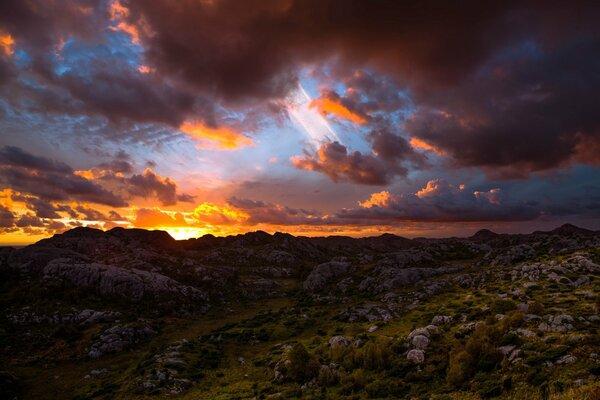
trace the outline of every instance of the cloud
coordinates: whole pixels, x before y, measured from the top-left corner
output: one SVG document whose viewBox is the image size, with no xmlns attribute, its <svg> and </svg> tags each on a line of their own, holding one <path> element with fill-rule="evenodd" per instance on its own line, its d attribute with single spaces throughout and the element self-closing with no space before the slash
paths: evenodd
<svg viewBox="0 0 600 400">
<path fill-rule="evenodd" d="M 0 165 L 15 167 L 21 167 L 34 170 L 39 170 L 47 172 L 54 172 L 64 174 L 68 174 L 73 172 L 72 168 L 63 162 L 59 162 L 43 157 L 39 157 L 26 152 L 19 147 L 9 146 L 4 146 L 0 151 Z"/>
<path fill-rule="evenodd" d="M 79 201 L 97 203 L 117 207 L 122 207 L 127 205 L 126 201 L 92 181 L 75 174 L 71 168 L 66 164 L 42 157 L 35 156 L 25 152 L 19 148 L 6 146 L 0 150 L 0 183 L 16 191 L 29 194 L 47 201 L 63 201 L 72 199 Z"/>
<path fill-rule="evenodd" d="M 15 217 L 11 210 L 8 208 L 2 205 L 0 205 L 0 229 L 10 228 L 14 226 L 15 221 Z"/>
<path fill-rule="evenodd" d="M 341 97 L 337 93 L 330 91 L 324 91 L 320 97 L 313 99 L 309 105 L 310 108 L 315 108 L 322 114 L 326 116 L 331 114 L 339 118 L 344 119 L 357 124 L 362 125 L 368 123 L 366 116 L 360 115 L 359 111 L 351 110 L 352 106 L 345 103 Z"/>
<path fill-rule="evenodd" d="M 108 214 L 102 212 L 94 209 L 88 206 L 80 205 L 75 208 L 77 212 L 81 213 L 83 217 L 81 219 L 89 221 L 122 221 L 126 219 L 114 210 L 109 211 Z"/>
<path fill-rule="evenodd" d="M 320 172 L 328 176 L 335 182 L 342 182 L 347 181 L 359 184 L 374 185 L 384 185 L 389 183 L 397 176 L 405 176 L 408 170 L 406 164 L 424 165 L 424 159 L 418 154 L 414 152 L 412 148 L 403 137 L 390 132 L 385 128 L 372 129 L 366 139 L 371 143 L 373 154 L 367 154 L 357 151 L 349 151 L 347 147 L 337 142 L 330 142 L 322 144 L 316 153 L 306 152 L 305 156 L 296 156 L 291 159 L 293 165 L 299 169 Z"/>
<path fill-rule="evenodd" d="M 371 155 L 365 154 L 358 151 L 349 152 L 346 147 L 338 142 L 331 142 L 321 145 L 316 154 L 307 154 L 304 156 L 296 156 L 291 159 L 293 165 L 299 169 L 311 171 L 320 172 L 328 176 L 335 182 L 339 182 L 348 181 L 361 184 L 376 185 L 383 185 L 388 184 L 394 174 L 387 169 L 387 165 L 377 158 Z"/>
<path fill-rule="evenodd" d="M 0 150 L 0 183 L 22 194 L 13 196 L 15 200 L 23 202 L 41 218 L 61 218 L 56 212 L 66 212 L 73 216 L 73 212 L 68 205 L 57 205 L 52 203 L 72 200 L 83 203 L 94 203 L 114 207 L 125 207 L 133 197 L 156 198 L 164 206 L 174 205 L 179 201 L 193 201 L 193 196 L 178 193 L 176 184 L 170 177 L 162 177 L 149 168 L 140 174 L 134 174 L 128 177 L 120 171 L 130 171 L 132 167 L 129 163 L 122 161 L 101 166 L 111 168 L 75 171 L 66 164 L 42 157 L 35 156 L 15 147 L 6 146 Z"/>
<path fill-rule="evenodd" d="M 0 30 L 0 52 L 6 57 L 11 57 L 14 53 L 14 48 L 15 42 L 13 37 L 9 34 L 4 33 L 4 35 Z"/>
<path fill-rule="evenodd" d="M 243 224 L 248 220 L 249 215 L 238 209 L 234 203 L 230 206 L 223 206 L 207 202 L 204 202 L 196 207 L 192 213 L 192 217 L 196 222 L 198 224 L 202 225 L 206 224 L 217 225 L 226 225 Z"/>
<path fill-rule="evenodd" d="M 383 191 L 372 194 L 369 199 L 358 203 L 360 207 L 366 208 L 379 207 L 381 208 L 389 206 L 393 200 L 393 196 L 387 191 Z"/>
<path fill-rule="evenodd" d="M 24 214 L 17 220 L 16 225 L 18 227 L 43 227 L 44 223 L 41 219 L 36 216 L 29 214 Z"/>
<path fill-rule="evenodd" d="M 387 192 L 374 193 L 371 198 L 363 202 L 359 202 L 360 208 L 342 210 L 336 214 L 333 220 L 338 223 L 371 225 L 376 224 L 396 225 L 402 222 L 470 222 L 493 221 L 527 221 L 536 219 L 542 214 L 539 205 L 528 202 L 512 199 L 500 189 L 496 188 L 485 191 L 470 191 L 463 185 L 455 185 L 439 179 L 428 181 L 426 185 L 415 193 L 394 195 Z"/>
<path fill-rule="evenodd" d="M 300 65 L 336 55 L 349 63 L 366 63 L 388 70 L 414 76 L 422 80 L 450 82 L 460 79 L 496 45 L 502 44 L 498 34 L 506 25 L 503 20 L 510 9 L 509 4 L 493 5 L 474 2 L 460 9 L 451 4 L 439 4 L 428 9 L 416 5 L 378 1 L 373 2 L 297 1 L 275 2 L 255 0 L 240 7 L 238 2 L 229 0 L 214 2 L 183 2 L 176 9 L 166 0 L 149 2 L 130 1 L 129 22 L 135 24 L 143 20 L 150 28 L 151 34 L 143 35 L 142 41 L 148 50 L 148 61 L 158 69 L 226 99 L 238 99 L 246 97 L 270 98 L 283 96 L 296 86 L 296 73 Z"/>
<path fill-rule="evenodd" d="M 44 218 L 57 219 L 63 217 L 57 213 L 59 212 L 64 212 L 73 218 L 77 217 L 77 213 L 68 205 L 62 204 L 54 204 L 47 200 L 41 198 L 20 194 L 12 193 L 11 199 L 16 202 L 22 202 L 30 210 L 34 212 L 37 217 Z"/>
<path fill-rule="evenodd" d="M 135 217 L 133 221 L 134 226 L 144 228 L 155 228 L 160 227 L 164 228 L 171 227 L 184 227 L 188 225 L 181 213 L 168 213 L 159 209 L 154 209 L 143 208 L 135 210 Z"/>
<path fill-rule="evenodd" d="M 127 179 L 131 186 L 128 190 L 131 195 L 136 196 L 145 197 L 156 196 L 164 206 L 173 205 L 177 203 L 176 183 L 168 177 L 164 179 L 149 168 L 148 167 L 142 174 L 136 174 Z"/>
<path fill-rule="evenodd" d="M 532 46 L 513 50 L 516 54 L 492 59 L 481 67 L 480 72 L 469 77 L 459 85 L 446 88 L 436 88 L 434 93 L 423 93 L 416 98 L 417 110 L 404 127 L 418 139 L 449 155 L 455 166 L 481 167 L 492 177 L 526 177 L 532 172 L 558 168 L 575 161 L 597 165 L 597 158 L 584 149 L 585 143 L 593 147 L 600 139 L 600 120 L 595 110 L 600 98 L 600 79 L 596 71 L 600 65 L 600 41 L 597 35 L 595 39 L 585 38 L 551 49 Z"/>
<path fill-rule="evenodd" d="M 447 154 L 442 150 L 438 149 L 425 141 L 416 137 L 412 137 L 409 142 L 412 147 L 416 149 L 433 152 L 435 154 L 439 156 L 443 156 Z"/>
<path fill-rule="evenodd" d="M 283 205 L 247 199 L 242 199 L 234 197 L 228 199 L 228 204 L 248 215 L 246 221 L 249 225 L 262 223 L 280 225 L 304 225 L 319 224 L 323 222 L 323 213 L 316 210 L 311 210 L 292 208 Z"/>
<path fill-rule="evenodd" d="M 217 128 L 210 127 L 203 123 L 187 121 L 180 126 L 180 130 L 194 139 L 199 140 L 198 148 L 212 148 L 230 150 L 248 146 L 253 146 L 254 142 L 249 137 L 237 132 L 231 128 L 223 126 Z"/>
</svg>

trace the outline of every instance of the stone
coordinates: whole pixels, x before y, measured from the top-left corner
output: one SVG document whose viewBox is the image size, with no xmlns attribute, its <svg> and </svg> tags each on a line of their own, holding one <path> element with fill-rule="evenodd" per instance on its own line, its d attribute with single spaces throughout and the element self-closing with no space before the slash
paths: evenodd
<svg viewBox="0 0 600 400">
<path fill-rule="evenodd" d="M 452 323 L 453 319 L 451 316 L 445 316 L 437 315 L 439 316 L 434 316 L 431 322 L 432 325 L 437 325 L 435 326 L 448 324 Z"/>
<path fill-rule="evenodd" d="M 569 364 L 574 362 L 578 359 L 574 356 L 569 354 L 567 354 L 558 359 L 555 363 L 558 365 Z"/>
<path fill-rule="evenodd" d="M 415 336 L 421 335 L 429 338 L 430 334 L 430 331 L 426 328 L 417 328 L 415 329 L 409 333 L 408 337 L 407 337 L 410 342 Z"/>
<path fill-rule="evenodd" d="M 378 330 L 380 328 L 377 325 L 373 325 L 369 327 L 367 331 L 369 332 L 367 333 L 372 333 Z"/>
<path fill-rule="evenodd" d="M 510 355 L 516 347 L 517 346 L 511 345 L 508 345 L 504 346 L 498 347 L 498 351 L 504 356 L 506 356 Z"/>
<path fill-rule="evenodd" d="M 408 360 L 416 364 L 420 364 L 424 362 L 425 360 L 425 354 L 423 350 L 417 349 L 411 349 L 407 354 L 407 360 Z"/>
<path fill-rule="evenodd" d="M 333 336 L 329 341 L 328 343 L 330 347 L 341 346 L 346 347 L 350 345 L 350 342 L 346 337 L 339 335 L 335 336 Z"/>
<path fill-rule="evenodd" d="M 353 270 L 353 266 L 347 262 L 331 261 L 326 263 L 320 264 L 315 267 L 303 283 L 304 290 L 314 293 L 323 290 L 330 281 L 335 278 L 349 273 Z"/>
<path fill-rule="evenodd" d="M 411 344 L 417 349 L 423 350 L 427 348 L 430 342 L 429 338 L 423 335 L 417 335 L 412 338 Z"/>
</svg>

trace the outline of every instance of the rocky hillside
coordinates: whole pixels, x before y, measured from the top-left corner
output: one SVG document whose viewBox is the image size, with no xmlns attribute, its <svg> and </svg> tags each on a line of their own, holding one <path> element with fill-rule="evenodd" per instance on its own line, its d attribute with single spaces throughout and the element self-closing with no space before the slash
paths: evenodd
<svg viewBox="0 0 600 400">
<path fill-rule="evenodd" d="M 211 236 L 177 242 L 164 232 L 116 228 L 106 232 L 80 227 L 21 249 L 0 248 L 0 323 L 0 398 L 141 399 L 169 397 L 175 399 L 373 399 L 377 398 L 438 399 L 596 399 L 600 398 L 600 233 L 566 225 L 554 230 L 523 235 L 496 234 L 485 229 L 469 238 L 408 239 L 392 235 L 357 239 L 345 237 L 310 238 L 260 232 L 220 238 Z"/>
</svg>

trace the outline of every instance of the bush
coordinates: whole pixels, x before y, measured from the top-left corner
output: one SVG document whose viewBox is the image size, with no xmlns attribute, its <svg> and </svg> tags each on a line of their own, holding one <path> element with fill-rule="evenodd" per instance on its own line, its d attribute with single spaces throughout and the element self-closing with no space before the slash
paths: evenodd
<svg viewBox="0 0 600 400">
<path fill-rule="evenodd" d="M 400 397 L 408 391 L 409 387 L 399 381 L 390 379 L 383 379 L 381 380 L 376 380 L 371 383 L 367 385 L 365 389 L 370 398 L 379 398 L 396 397 Z"/>
<path fill-rule="evenodd" d="M 497 350 L 497 342 L 499 342 L 503 331 L 499 326 L 489 326 L 484 323 L 478 324 L 464 346 L 460 345 L 456 347 L 450 352 L 450 356 L 446 379 L 449 384 L 456 386 L 462 385 L 468 379 L 473 375 L 474 371 L 480 371 L 489 372 L 497 368 L 502 360 L 502 356 Z"/>
<path fill-rule="evenodd" d="M 462 349 L 453 349 L 450 354 L 449 364 L 446 377 L 448 383 L 453 386 L 459 386 L 466 382 L 471 377 L 473 370 L 474 359 L 468 352 Z"/>
<path fill-rule="evenodd" d="M 497 313 L 504 314 L 517 308 L 516 304 L 512 300 L 504 299 L 498 299 L 493 302 L 491 306 L 491 309 L 493 313 Z"/>
<path fill-rule="evenodd" d="M 312 357 L 301 343 L 298 343 L 293 346 L 288 355 L 290 363 L 288 369 L 289 376 L 296 382 L 304 382 L 310 379 L 316 375 L 316 371 L 318 367 L 316 363 Z"/>
</svg>

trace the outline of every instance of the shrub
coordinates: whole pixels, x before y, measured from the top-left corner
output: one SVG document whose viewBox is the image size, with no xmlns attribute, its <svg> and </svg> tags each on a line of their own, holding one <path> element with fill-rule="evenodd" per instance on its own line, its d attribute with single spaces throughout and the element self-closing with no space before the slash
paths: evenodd
<svg viewBox="0 0 600 400">
<path fill-rule="evenodd" d="M 380 370 L 387 367 L 390 359 L 391 353 L 388 342 L 376 343 L 370 341 L 356 352 L 355 363 L 356 364 L 367 370 Z"/>
<path fill-rule="evenodd" d="M 314 360 L 303 345 L 298 343 L 293 346 L 288 355 L 290 362 L 288 369 L 289 376 L 296 382 L 304 382 L 310 379 L 316 375 L 317 365 Z"/>
<path fill-rule="evenodd" d="M 332 386 L 338 383 L 338 375 L 335 371 L 328 367 L 320 367 L 317 379 L 319 386 L 324 387 Z"/>
<path fill-rule="evenodd" d="M 447 382 L 451 385 L 456 386 L 460 386 L 469 379 L 473 372 L 474 359 L 468 352 L 462 349 L 453 349 L 450 354 L 449 364 L 446 377 Z"/>
<path fill-rule="evenodd" d="M 491 306 L 491 309 L 493 313 L 499 313 L 504 314 L 517 308 L 516 304 L 512 300 L 504 299 L 498 299 L 493 302 Z"/>
<path fill-rule="evenodd" d="M 399 381 L 390 379 L 386 379 L 376 380 L 371 383 L 367 385 L 365 389 L 370 398 L 379 398 L 396 397 L 400 397 L 408 391 L 409 387 Z"/>
</svg>

